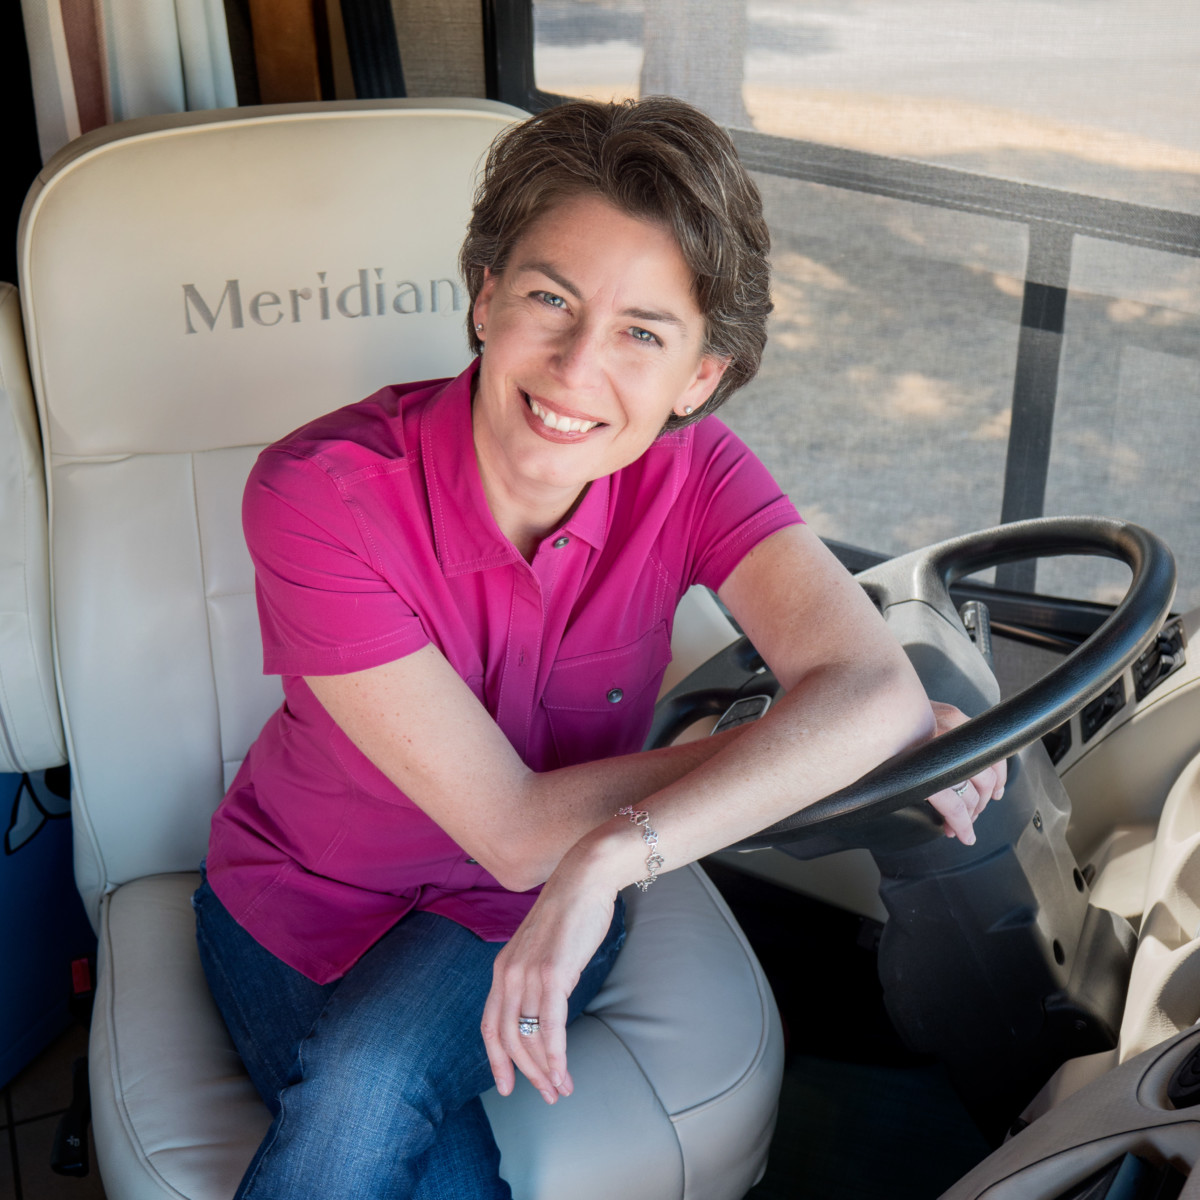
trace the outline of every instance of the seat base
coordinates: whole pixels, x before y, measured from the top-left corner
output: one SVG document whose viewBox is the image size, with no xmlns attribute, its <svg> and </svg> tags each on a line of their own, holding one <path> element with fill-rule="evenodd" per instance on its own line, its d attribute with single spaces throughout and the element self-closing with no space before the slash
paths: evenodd
<svg viewBox="0 0 1200 1200">
<path fill-rule="evenodd" d="M 502 1172 L 519 1200 L 547 1200 L 569 1194 L 575 1200 L 670 1200 L 735 1200 L 761 1177 L 772 1132 L 782 1071 L 783 1041 L 777 1010 L 761 969 L 723 901 L 699 866 L 665 874 L 645 895 L 632 888 L 626 895 L 628 939 L 607 982 L 570 1032 L 568 1054 L 577 1091 L 565 1102 L 549 1107 L 523 1078 L 508 1099 L 490 1091 L 483 1099 L 502 1151 Z M 124 1200 L 229 1200 L 269 1123 L 269 1116 L 245 1073 L 206 986 L 196 949 L 190 897 L 200 876 L 189 873 L 139 878 L 107 896 L 102 905 L 98 981 L 89 1054 L 96 1153 L 107 1192 Z"/>
</svg>

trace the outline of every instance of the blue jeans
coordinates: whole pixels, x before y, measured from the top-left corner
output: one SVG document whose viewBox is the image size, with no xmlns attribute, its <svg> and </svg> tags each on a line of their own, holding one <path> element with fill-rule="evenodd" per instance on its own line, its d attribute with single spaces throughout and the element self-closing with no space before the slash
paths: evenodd
<svg viewBox="0 0 1200 1200">
<path fill-rule="evenodd" d="M 340 979 L 320 986 L 267 951 L 230 916 L 205 879 L 193 898 L 201 960 L 212 992 L 251 1079 L 273 1115 L 273 1123 L 241 1182 L 235 1200 L 337 1200 L 457 1200 L 462 1197 L 508 1200 L 511 1191 L 499 1175 L 500 1157 L 479 1096 L 493 1084 L 480 1032 L 483 1006 L 491 984 L 493 962 L 504 943 L 489 943 L 447 918 L 418 911 L 403 918 Z M 581 977 L 568 1006 L 573 1021 L 599 989 L 624 941 L 623 905 L 619 899 L 609 932 Z"/>
</svg>

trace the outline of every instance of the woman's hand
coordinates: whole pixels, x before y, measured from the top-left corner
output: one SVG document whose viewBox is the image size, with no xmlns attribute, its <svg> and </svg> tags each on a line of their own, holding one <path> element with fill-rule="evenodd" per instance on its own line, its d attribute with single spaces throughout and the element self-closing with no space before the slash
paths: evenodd
<svg viewBox="0 0 1200 1200">
<path fill-rule="evenodd" d="M 617 887 L 599 880 L 580 844 L 568 853 L 546 883 L 534 906 L 495 961 L 492 987 L 484 1008 L 481 1030 L 498 1091 L 507 1097 L 515 1083 L 514 1067 L 522 1072 L 550 1105 L 574 1090 L 566 1059 L 566 1027 L 569 997 L 612 923 Z M 518 1024 L 523 1017 L 537 1017 L 537 1033 L 521 1035 Z"/>
<path fill-rule="evenodd" d="M 965 788 L 960 795 L 954 788 L 946 788 L 929 797 L 928 801 L 944 819 L 947 837 L 958 839 L 968 846 L 975 843 L 973 824 L 990 800 L 1002 798 L 1007 777 L 1006 760 L 1001 761 L 964 780 Z M 969 718 L 954 706 L 938 702 L 931 702 L 936 724 L 935 737 L 965 723 Z"/>
</svg>

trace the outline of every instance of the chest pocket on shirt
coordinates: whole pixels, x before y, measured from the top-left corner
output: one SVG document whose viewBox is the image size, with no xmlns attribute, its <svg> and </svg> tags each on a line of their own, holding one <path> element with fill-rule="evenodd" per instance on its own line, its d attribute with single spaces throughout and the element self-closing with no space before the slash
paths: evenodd
<svg viewBox="0 0 1200 1200">
<path fill-rule="evenodd" d="M 542 700 L 562 766 L 640 750 L 651 722 L 658 689 L 672 654 L 665 621 L 634 642 L 622 647 L 558 661 L 551 672 Z"/>
</svg>

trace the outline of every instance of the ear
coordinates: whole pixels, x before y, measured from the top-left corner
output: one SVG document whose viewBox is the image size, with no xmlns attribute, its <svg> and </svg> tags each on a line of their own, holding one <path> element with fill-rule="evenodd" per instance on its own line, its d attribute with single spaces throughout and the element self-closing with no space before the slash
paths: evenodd
<svg viewBox="0 0 1200 1200">
<path fill-rule="evenodd" d="M 480 336 L 484 341 L 491 299 L 497 284 L 498 276 L 493 273 L 490 268 L 484 268 L 484 281 L 475 300 L 472 319 L 475 324 L 483 324 L 486 328 Z"/>
<path fill-rule="evenodd" d="M 729 365 L 730 359 L 710 354 L 703 354 L 701 358 L 692 381 L 673 407 L 674 413 L 681 418 L 687 415 L 686 410 L 690 408 L 693 413 L 709 400 L 716 389 Z"/>
</svg>

